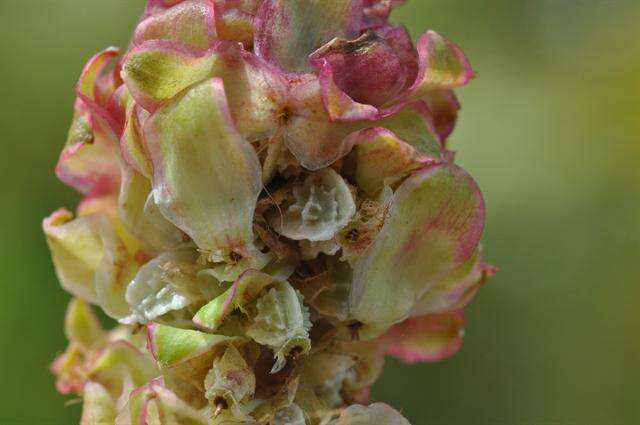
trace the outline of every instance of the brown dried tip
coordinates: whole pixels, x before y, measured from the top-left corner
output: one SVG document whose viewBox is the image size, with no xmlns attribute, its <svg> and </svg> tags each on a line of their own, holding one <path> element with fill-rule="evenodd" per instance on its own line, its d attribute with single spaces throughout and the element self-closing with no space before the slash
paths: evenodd
<svg viewBox="0 0 640 425">
<path fill-rule="evenodd" d="M 363 323 L 358 321 L 353 323 L 348 326 L 351 332 L 351 336 L 352 340 L 359 340 L 359 331 L 363 325 Z"/>
<path fill-rule="evenodd" d="M 290 351 L 288 355 L 289 358 L 295 361 L 297 360 L 302 353 L 304 351 L 302 347 L 298 346 L 294 346 Z"/>
<path fill-rule="evenodd" d="M 236 264 L 243 258 L 242 255 L 234 251 L 231 251 L 230 255 L 229 253 L 229 258 L 232 264 Z"/>
<path fill-rule="evenodd" d="M 216 396 L 213 402 L 216 407 L 216 408 L 213 415 L 215 419 L 217 417 L 222 413 L 222 411 L 228 408 L 228 404 L 225 398 L 221 396 Z"/>
</svg>

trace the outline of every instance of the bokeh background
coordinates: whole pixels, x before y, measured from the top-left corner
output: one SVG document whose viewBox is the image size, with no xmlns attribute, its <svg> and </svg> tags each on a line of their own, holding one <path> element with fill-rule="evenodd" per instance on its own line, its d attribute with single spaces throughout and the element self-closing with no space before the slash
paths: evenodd
<svg viewBox="0 0 640 425">
<path fill-rule="evenodd" d="M 390 360 L 373 396 L 400 408 L 414 425 L 631 425 L 640 423 L 640 88 L 640 0 L 414 0 L 395 11 L 394 21 L 406 23 L 416 36 L 429 27 L 452 38 L 466 50 L 479 77 L 459 93 L 464 109 L 451 143 L 461 164 L 475 176 L 486 196 L 488 217 L 484 244 L 487 258 L 502 269 L 468 308 L 466 342 L 458 356 L 441 363 L 409 367 Z M 66 347 L 61 322 L 68 297 L 57 284 L 40 228 L 41 218 L 60 206 L 73 207 L 79 197 L 56 180 L 52 172 L 70 121 L 76 79 L 86 59 L 109 44 L 124 46 L 143 5 L 143 0 L 2 0 L 0 15 L 0 127 L 1 131 L 0 260 L 0 424 L 76 424 L 81 408 L 56 393 L 47 367 L 54 355 Z"/>
</svg>

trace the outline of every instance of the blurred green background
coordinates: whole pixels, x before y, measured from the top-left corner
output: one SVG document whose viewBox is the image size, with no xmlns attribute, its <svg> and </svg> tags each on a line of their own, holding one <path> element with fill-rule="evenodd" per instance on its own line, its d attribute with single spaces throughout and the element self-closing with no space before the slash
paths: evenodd
<svg viewBox="0 0 640 425">
<path fill-rule="evenodd" d="M 409 367 L 390 360 L 373 396 L 400 408 L 415 425 L 615 425 L 640 424 L 640 104 L 640 1 L 634 0 L 414 0 L 395 11 L 394 21 L 406 23 L 415 36 L 429 27 L 452 38 L 465 49 L 479 75 L 460 95 L 464 110 L 450 145 L 459 151 L 458 161 L 474 175 L 484 192 L 489 209 L 484 241 L 486 257 L 502 269 L 468 308 L 466 341 L 459 355 L 442 363 Z M 109 44 L 124 47 L 143 5 L 143 0 L 3 0 L 0 15 L 1 92 L 0 119 L 3 140 L 0 171 L 3 183 L 0 243 L 0 339 L 1 343 L 0 424 L 76 424 L 80 405 L 65 406 L 65 398 L 55 392 L 48 366 L 54 355 L 65 348 L 62 320 L 68 296 L 58 287 L 40 228 L 41 218 L 60 206 L 73 207 L 79 197 L 56 181 L 52 171 L 71 119 L 74 83 L 86 59 Z"/>
</svg>

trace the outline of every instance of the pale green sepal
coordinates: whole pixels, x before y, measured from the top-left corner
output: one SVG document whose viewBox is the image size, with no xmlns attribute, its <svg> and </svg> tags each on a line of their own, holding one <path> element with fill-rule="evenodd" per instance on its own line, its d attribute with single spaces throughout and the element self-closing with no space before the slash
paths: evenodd
<svg viewBox="0 0 640 425">
<path fill-rule="evenodd" d="M 393 133 L 384 129 L 378 128 L 362 132 L 365 136 L 355 149 L 355 154 L 357 158 L 355 176 L 356 184 L 370 196 L 375 197 L 383 187 L 396 184 L 411 173 L 425 166 L 431 159 L 421 154 L 419 150 L 400 139 Z"/>
<path fill-rule="evenodd" d="M 171 50 L 166 48 L 155 40 L 144 44 L 139 48 L 134 49 L 126 56 L 123 66 L 122 77 L 137 102 L 147 109 L 153 110 L 155 105 L 172 98 L 186 88 L 198 82 L 208 78 L 219 57 L 215 55 L 208 55 L 179 57 Z"/>
<path fill-rule="evenodd" d="M 355 264 L 349 304 L 352 317 L 361 322 L 371 324 L 392 324 L 407 317 L 420 297 L 449 273 L 467 261 L 473 255 L 479 242 L 484 223 L 484 202 L 477 186 L 471 177 L 459 167 L 450 164 L 429 167 L 411 176 L 396 190 L 385 224 L 371 245 L 364 251 Z"/>
<path fill-rule="evenodd" d="M 162 379 L 154 379 L 147 384 L 132 391 L 126 404 L 116 419 L 115 425 L 137 425 L 141 424 L 148 425 L 207 425 L 211 423 L 207 417 L 205 411 L 195 409 L 165 387 Z"/>
<path fill-rule="evenodd" d="M 291 405 L 280 410 L 276 413 L 274 419 L 272 423 L 274 425 L 306 425 L 304 414 L 302 410 L 299 406 L 295 404 L 291 404 Z"/>
<path fill-rule="evenodd" d="M 197 273 L 201 267 L 197 264 L 198 254 L 193 248 L 184 248 L 165 252 L 142 266 L 134 278 L 127 287 L 125 298 L 131 309 L 131 314 L 121 319 L 120 323 L 131 324 L 137 323 L 145 324 L 169 312 L 181 310 L 197 302 L 204 302 L 203 296 L 195 284 L 197 280 Z"/>
<path fill-rule="evenodd" d="M 83 400 L 84 400 L 80 425 L 101 425 L 114 424 L 117 413 L 116 404 L 107 390 L 101 384 L 94 382 L 87 382 L 84 387 L 83 394 Z"/>
<path fill-rule="evenodd" d="M 62 287 L 73 295 L 83 299 L 93 304 L 99 304 L 99 300 L 95 290 L 95 274 L 103 259 L 103 250 L 101 238 L 95 229 L 98 218 L 94 216 L 81 217 L 74 220 L 72 212 L 62 209 L 55 212 L 43 221 L 43 228 L 52 257 L 58 279 Z"/>
<path fill-rule="evenodd" d="M 410 425 L 406 418 L 389 406 L 383 403 L 378 402 L 368 406 L 356 405 L 352 405 L 343 410 L 338 418 L 328 423 L 331 425 Z"/>
<path fill-rule="evenodd" d="M 147 130 L 150 151 L 154 167 L 153 192 L 156 203 L 164 215 L 192 238 L 199 248 L 213 255 L 227 255 L 232 252 L 242 256 L 251 256 L 253 244 L 252 218 L 258 195 L 262 188 L 260 163 L 254 149 L 236 130 L 229 112 L 222 80 L 211 79 L 194 87 L 159 110 L 149 120 Z"/>
<path fill-rule="evenodd" d="M 118 214 L 123 223 L 132 234 L 146 243 L 152 251 L 162 251 L 173 248 L 181 242 L 184 234 L 161 214 L 154 202 L 151 193 L 151 181 L 129 166 L 123 164 L 121 186 L 118 202 Z"/>
<path fill-rule="evenodd" d="M 253 314 L 246 330 L 246 335 L 262 345 L 272 348 L 275 354 L 276 360 L 270 373 L 276 373 L 284 367 L 287 357 L 293 352 L 297 355 L 307 354 L 312 346 L 309 337 L 309 332 L 311 325 L 307 309 L 304 305 L 302 295 L 293 288 L 288 282 L 278 281 L 265 291 L 249 308 Z"/>
<path fill-rule="evenodd" d="M 104 344 L 106 340 L 106 334 L 101 325 L 98 318 L 93 311 L 87 302 L 78 298 L 74 298 L 70 302 L 67 308 L 65 319 L 65 332 L 67 339 L 79 344 L 85 350 L 91 350 Z"/>
<path fill-rule="evenodd" d="M 225 262 L 216 264 L 209 269 L 211 275 L 221 282 L 234 282 L 245 270 L 252 269 L 261 270 L 266 266 L 274 259 L 274 255 L 271 253 L 264 253 L 256 249 L 254 249 L 250 257 L 244 257 L 234 262 L 234 261 L 230 259 Z"/>
<path fill-rule="evenodd" d="M 200 309 L 193 318 L 194 323 L 199 327 L 210 331 L 214 331 L 218 329 L 228 314 L 237 309 L 243 310 L 247 304 L 254 300 L 261 293 L 263 289 L 277 282 L 273 277 L 255 270 L 247 270 L 236 280 L 230 288 L 221 295 L 217 297 Z"/>
<path fill-rule="evenodd" d="M 235 346 L 230 344 L 225 350 L 223 355 L 215 359 L 211 368 L 204 381 L 205 396 L 213 407 L 220 409 L 220 420 L 245 421 L 249 422 L 251 418 L 248 414 L 250 410 L 248 405 L 255 392 L 256 378 L 252 369 Z"/>
<path fill-rule="evenodd" d="M 98 356 L 87 374 L 89 380 L 97 382 L 103 385 L 113 397 L 119 397 L 128 384 L 139 386 L 160 375 L 160 373 L 156 365 L 151 356 L 142 352 L 130 344 L 122 340 L 118 340 L 109 344 Z"/>
<path fill-rule="evenodd" d="M 133 254 L 119 232 L 121 224 L 117 219 L 111 220 L 107 215 L 92 213 L 81 215 L 74 219 L 72 214 L 65 210 L 59 210 L 44 220 L 43 227 L 61 286 L 75 296 L 94 304 L 100 305 L 107 314 L 114 318 L 121 318 L 128 314 L 129 309 L 124 298 L 126 286 L 135 273 L 137 268 Z"/>
<path fill-rule="evenodd" d="M 233 338 L 219 335 L 208 334 L 200 331 L 181 329 L 163 325 L 158 325 L 154 324 L 149 326 L 148 333 L 149 348 L 160 365 L 165 366 L 170 366 L 198 356 L 203 353 L 210 350 L 216 345 L 226 343 L 233 340 Z"/>
</svg>

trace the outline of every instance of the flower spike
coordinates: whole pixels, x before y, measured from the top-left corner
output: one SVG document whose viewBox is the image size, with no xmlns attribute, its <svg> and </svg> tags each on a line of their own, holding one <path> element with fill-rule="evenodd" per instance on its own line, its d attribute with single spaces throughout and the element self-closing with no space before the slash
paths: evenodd
<svg viewBox="0 0 640 425">
<path fill-rule="evenodd" d="M 82 424 L 216 425 L 238 423 L 285 425 L 408 425 L 409 421 L 389 405 L 370 402 L 371 388 L 382 373 L 387 355 L 409 364 L 444 360 L 460 350 L 464 334 L 464 308 L 497 269 L 484 263 L 480 242 L 486 209 L 480 189 L 471 176 L 457 165 L 447 145 L 461 108 L 455 92 L 476 75 L 459 45 L 430 30 L 414 43 L 405 27 L 389 23 L 390 12 L 403 0 L 149 0 L 126 52 L 109 47 L 89 60 L 77 84 L 72 125 L 55 171 L 60 180 L 83 194 L 75 215 L 61 208 L 42 222 L 60 285 L 73 296 L 64 323 L 69 346 L 51 365 L 59 392 L 83 397 Z M 109 329 L 104 329 L 90 306 L 97 306 L 113 320 Z"/>
</svg>

